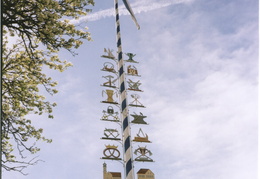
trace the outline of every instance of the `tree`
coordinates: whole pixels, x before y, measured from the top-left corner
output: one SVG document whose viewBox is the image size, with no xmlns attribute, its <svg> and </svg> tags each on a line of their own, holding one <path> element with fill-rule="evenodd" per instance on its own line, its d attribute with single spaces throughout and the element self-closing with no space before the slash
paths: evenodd
<svg viewBox="0 0 260 179">
<path fill-rule="evenodd" d="M 36 145 L 36 141 L 41 140 L 48 142 L 52 141 L 46 138 L 42 135 L 43 129 L 36 129 L 33 125 L 33 120 L 28 118 L 28 114 L 36 114 L 40 115 L 47 113 L 49 118 L 53 118 L 52 111 L 56 104 L 48 102 L 39 90 L 42 86 L 48 93 L 52 95 L 58 92 L 54 87 L 58 84 L 43 72 L 43 68 L 47 67 L 51 69 L 62 71 L 72 64 L 59 58 L 58 53 L 61 49 L 66 49 L 74 55 L 77 55 L 73 50 L 81 45 L 83 39 L 91 40 L 89 32 L 70 23 L 68 19 L 78 18 L 90 11 L 86 6 L 95 4 L 92 0 L 4 0 L 2 3 L 3 17 L 2 16 L 3 33 L 2 56 L 2 109 L 1 113 L 2 127 L 2 167 L 9 171 L 18 171 L 24 174 L 23 169 L 30 165 L 36 164 L 38 160 L 34 159 L 28 160 L 26 156 L 28 152 L 34 154 L 40 150 Z M 10 45 L 10 38 L 16 39 L 15 43 Z"/>
</svg>

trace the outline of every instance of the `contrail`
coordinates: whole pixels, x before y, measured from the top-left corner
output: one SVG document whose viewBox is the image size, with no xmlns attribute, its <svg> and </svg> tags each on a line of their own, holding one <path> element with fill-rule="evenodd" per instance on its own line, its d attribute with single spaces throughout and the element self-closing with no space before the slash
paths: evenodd
<svg viewBox="0 0 260 179">
<path fill-rule="evenodd" d="M 147 2 L 147 0 L 141 0 L 139 1 L 131 4 L 133 10 L 135 14 L 139 14 L 140 13 L 154 10 L 172 5 L 185 3 L 186 4 L 191 2 L 195 0 L 161 0 L 152 2 L 150 1 Z M 115 16 L 114 9 L 115 8 L 109 8 L 111 9 L 102 10 L 97 12 L 91 13 L 86 16 L 82 17 L 78 19 L 74 19 L 69 22 L 75 24 L 78 24 L 84 22 L 95 21 L 108 17 Z M 126 8 L 123 5 L 119 7 L 120 13 L 120 15 L 129 15 L 129 13 Z"/>
</svg>

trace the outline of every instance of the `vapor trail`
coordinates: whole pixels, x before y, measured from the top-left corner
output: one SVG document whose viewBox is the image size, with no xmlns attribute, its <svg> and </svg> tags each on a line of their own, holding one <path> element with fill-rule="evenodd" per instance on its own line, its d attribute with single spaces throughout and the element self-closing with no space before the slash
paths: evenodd
<svg viewBox="0 0 260 179">
<path fill-rule="evenodd" d="M 135 14 L 140 14 L 138 13 L 146 12 L 158 9 L 169 6 L 177 4 L 182 4 L 182 3 L 186 4 L 191 2 L 194 0 L 164 0 L 156 1 L 138 0 L 140 1 L 131 4 L 133 10 Z M 97 12 L 91 13 L 84 17 L 82 17 L 78 19 L 74 19 L 70 21 L 70 22 L 74 24 L 78 24 L 83 22 L 92 21 L 96 21 L 104 18 L 113 16 L 115 15 L 114 10 L 114 8 L 109 8 L 111 9 L 102 10 Z M 129 15 L 129 13 L 126 8 L 123 5 L 119 7 L 120 13 L 120 15 Z"/>
</svg>

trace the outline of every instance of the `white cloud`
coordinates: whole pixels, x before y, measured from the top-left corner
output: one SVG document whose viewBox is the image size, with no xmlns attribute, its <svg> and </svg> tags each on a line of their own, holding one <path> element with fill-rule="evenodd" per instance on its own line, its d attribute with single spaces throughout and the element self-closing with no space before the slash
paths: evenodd
<svg viewBox="0 0 260 179">
<path fill-rule="evenodd" d="M 154 24 L 149 26 L 144 25 L 144 32 L 139 42 L 144 48 L 140 49 L 146 55 L 141 55 L 142 63 L 142 69 L 145 92 L 143 96 L 144 104 L 148 104 L 148 112 L 152 129 L 151 137 L 153 141 L 155 158 L 157 162 L 156 173 L 163 178 L 170 175 L 174 178 L 196 179 L 207 178 L 239 178 L 256 178 L 257 156 L 257 70 L 257 42 L 256 25 L 252 22 L 244 26 L 238 26 L 232 34 L 226 34 L 219 31 L 216 24 L 212 24 L 210 17 L 200 12 L 195 11 L 185 15 L 182 20 L 173 20 L 178 16 L 183 15 L 176 12 L 166 15 L 165 11 L 156 11 L 152 16 L 150 12 L 143 18 L 147 24 Z M 169 172 L 164 174 L 161 170 Z"/>
</svg>

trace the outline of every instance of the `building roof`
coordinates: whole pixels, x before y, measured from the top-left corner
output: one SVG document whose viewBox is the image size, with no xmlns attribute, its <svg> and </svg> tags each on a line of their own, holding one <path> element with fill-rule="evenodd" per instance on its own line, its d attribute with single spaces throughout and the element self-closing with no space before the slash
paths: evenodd
<svg viewBox="0 0 260 179">
<path fill-rule="evenodd" d="M 150 169 L 141 169 L 136 173 L 139 174 L 143 174 L 148 173 L 146 172 Z"/>
<path fill-rule="evenodd" d="M 108 172 L 111 173 L 112 176 L 115 177 L 121 177 L 121 173 L 119 172 Z"/>
</svg>

